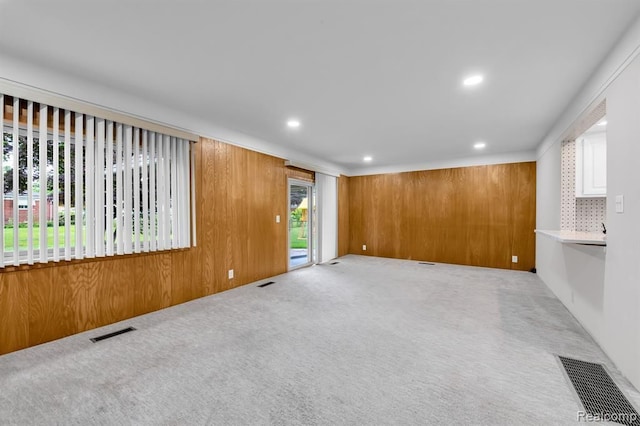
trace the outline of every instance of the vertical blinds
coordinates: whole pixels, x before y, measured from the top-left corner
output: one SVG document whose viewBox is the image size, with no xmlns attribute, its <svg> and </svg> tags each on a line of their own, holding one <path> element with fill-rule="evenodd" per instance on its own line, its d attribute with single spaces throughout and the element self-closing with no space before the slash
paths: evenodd
<svg viewBox="0 0 640 426">
<path fill-rule="evenodd" d="M 184 248 L 191 245 L 192 194 L 194 190 L 191 186 L 192 162 L 190 141 L 158 132 L 6 95 L 0 93 L 0 112 L 3 141 L 3 170 L 0 174 L 3 208 L 0 212 L 0 241 L 4 242 L 0 255 L 0 266 L 27 264 Z"/>
</svg>

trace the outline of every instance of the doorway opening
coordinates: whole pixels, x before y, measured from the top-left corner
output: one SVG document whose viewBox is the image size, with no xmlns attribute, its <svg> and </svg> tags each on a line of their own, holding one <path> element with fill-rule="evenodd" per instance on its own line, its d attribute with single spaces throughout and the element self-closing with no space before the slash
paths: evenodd
<svg viewBox="0 0 640 426">
<path fill-rule="evenodd" d="M 293 179 L 289 179 L 288 186 L 289 214 L 288 226 L 289 262 L 289 270 L 309 265 L 315 262 L 315 188 L 312 183 Z"/>
</svg>

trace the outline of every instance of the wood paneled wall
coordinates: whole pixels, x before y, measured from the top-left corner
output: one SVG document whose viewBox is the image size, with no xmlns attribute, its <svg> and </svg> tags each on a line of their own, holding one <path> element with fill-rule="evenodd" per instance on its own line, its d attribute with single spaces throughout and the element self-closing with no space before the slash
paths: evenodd
<svg viewBox="0 0 640 426">
<path fill-rule="evenodd" d="M 0 271 L 0 354 L 17 350 L 157 310 L 285 272 L 287 268 L 287 171 L 284 160 L 212 140 L 202 139 L 196 146 L 197 246 L 186 250 L 10 268 Z M 339 256 L 349 253 L 526 270 L 534 267 L 535 186 L 535 162 L 356 177 L 338 178 Z M 234 269 L 235 279 L 228 280 L 228 269 Z M 519 263 L 511 264 L 511 255 L 519 255 Z M 274 221 L 277 214 L 286 219 L 279 224 Z M 362 251 L 362 244 L 367 244 L 367 252 Z"/>
<path fill-rule="evenodd" d="M 343 175 L 339 177 L 337 182 L 338 186 L 338 256 L 343 256 L 349 253 L 349 210 L 350 206 L 349 199 L 349 177 Z"/>
<path fill-rule="evenodd" d="M 287 221 L 275 222 L 276 215 L 287 218 L 287 184 L 284 160 L 208 139 L 203 139 L 196 145 L 197 247 L 186 250 L 78 261 L 6 269 L 0 272 L 0 355 L 181 303 L 285 272 L 287 268 Z M 234 269 L 235 279 L 228 280 L 228 269 Z"/>
<path fill-rule="evenodd" d="M 535 266 L 535 193 L 536 171 L 535 162 L 530 162 L 389 174 L 352 177 L 348 181 L 349 217 L 349 253 L 386 257 L 521 270 L 529 270 Z M 518 263 L 512 263 L 512 255 L 518 256 Z M 361 250 L 364 243 L 368 250 Z"/>
</svg>

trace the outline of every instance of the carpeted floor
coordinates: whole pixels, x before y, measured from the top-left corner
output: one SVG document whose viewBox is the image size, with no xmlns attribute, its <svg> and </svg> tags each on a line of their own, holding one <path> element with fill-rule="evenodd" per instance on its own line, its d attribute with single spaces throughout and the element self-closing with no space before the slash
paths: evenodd
<svg viewBox="0 0 640 426">
<path fill-rule="evenodd" d="M 577 423 L 577 413 L 581 408 L 562 373 L 554 353 L 606 364 L 637 406 L 640 395 L 619 375 L 602 351 L 535 274 L 439 264 L 431 266 L 408 261 L 346 255 L 337 265 L 313 266 L 270 279 L 277 283 L 259 289 L 257 283 L 99 329 L 0 357 L 0 424 L 48 424 L 71 425 L 109 424 L 192 425 L 295 424 L 399 424 L 564 425 Z M 130 326 L 138 330 L 93 344 L 89 338 Z"/>
</svg>

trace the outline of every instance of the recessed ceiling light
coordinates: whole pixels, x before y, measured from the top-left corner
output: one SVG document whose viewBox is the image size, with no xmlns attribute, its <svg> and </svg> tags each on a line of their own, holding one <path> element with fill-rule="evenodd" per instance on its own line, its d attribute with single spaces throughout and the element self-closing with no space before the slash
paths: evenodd
<svg viewBox="0 0 640 426">
<path fill-rule="evenodd" d="M 463 80 L 463 85 L 466 86 L 474 86 L 479 84 L 483 81 L 484 77 L 481 75 L 473 75 Z"/>
<path fill-rule="evenodd" d="M 371 162 L 372 161 L 372 157 L 370 156 L 365 156 L 363 159 L 363 161 L 367 162 Z"/>
<path fill-rule="evenodd" d="M 300 121 L 295 119 L 291 119 L 287 121 L 287 126 L 291 128 L 296 128 L 300 127 Z"/>
<path fill-rule="evenodd" d="M 477 149 L 482 149 L 486 147 L 486 143 L 482 142 L 478 142 L 474 144 L 474 148 Z"/>
<path fill-rule="evenodd" d="M 598 122 L 598 126 L 605 126 L 607 125 L 607 121 L 605 120 L 601 121 L 599 124 Z"/>
</svg>

